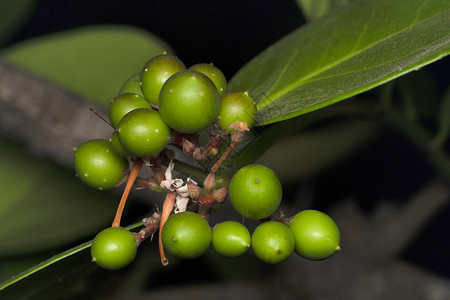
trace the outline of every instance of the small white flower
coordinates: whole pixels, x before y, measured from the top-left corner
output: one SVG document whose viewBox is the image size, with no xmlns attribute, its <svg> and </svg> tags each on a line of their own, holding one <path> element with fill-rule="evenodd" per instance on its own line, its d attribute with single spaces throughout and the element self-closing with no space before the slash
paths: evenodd
<svg viewBox="0 0 450 300">
<path fill-rule="evenodd" d="M 189 201 L 189 193 L 187 185 L 182 179 L 172 179 L 172 171 L 174 167 L 173 159 L 169 164 L 165 173 L 165 177 L 166 179 L 162 181 L 160 185 L 161 187 L 170 191 L 176 191 L 177 193 L 175 207 L 175 213 L 186 211 L 187 205 Z M 197 185 L 197 183 L 188 177 L 187 181 L 190 181 Z"/>
</svg>

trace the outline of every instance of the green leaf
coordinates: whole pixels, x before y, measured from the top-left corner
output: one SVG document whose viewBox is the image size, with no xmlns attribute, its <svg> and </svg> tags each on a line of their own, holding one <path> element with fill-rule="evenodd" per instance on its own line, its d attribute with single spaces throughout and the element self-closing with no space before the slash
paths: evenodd
<svg viewBox="0 0 450 300">
<path fill-rule="evenodd" d="M 135 28 L 124 26 L 91 26 L 42 37 L 24 42 L 7 49 L 3 53 L 5 59 L 33 73 L 43 77 L 104 106 L 109 105 L 107 100 L 116 96 L 124 82 L 133 74 L 140 71 L 146 62 L 154 56 L 159 55 L 164 51 L 171 52 L 169 46 L 156 37 L 144 31 Z"/>
<path fill-rule="evenodd" d="M 393 1 L 389 0 L 361 0 L 345 6 L 339 12 L 312 22 L 298 29 L 267 49 L 250 62 L 232 78 L 227 90 L 248 90 L 251 96 L 257 104 L 258 111 L 256 119 L 258 125 L 268 124 L 291 118 L 332 104 L 368 90 L 439 59 L 450 53 L 450 1 L 402 0 Z"/>
<path fill-rule="evenodd" d="M 439 107 L 440 100 L 437 85 L 432 73 L 428 70 L 424 69 L 417 72 L 411 73 L 398 79 L 398 85 L 401 99 L 403 103 L 405 112 L 408 118 L 412 120 L 431 120 L 436 117 Z"/>
<path fill-rule="evenodd" d="M 306 19 L 311 20 L 317 19 L 333 11 L 346 4 L 351 2 L 353 0 L 296 0 L 301 9 Z"/>
<path fill-rule="evenodd" d="M 10 38 L 20 27 L 26 20 L 30 15 L 38 1 L 36 0 L 16 0 L 12 1 L 0 1 L 0 44 L 2 44 Z"/>
<path fill-rule="evenodd" d="M 118 200 L 106 193 L 92 189 L 83 184 L 73 173 L 59 167 L 46 159 L 33 157 L 19 146 L 2 139 L 0 143 L 0 187 L 2 194 L 0 205 L 0 241 L 8 241 L 0 243 L 0 256 L 20 255 L 52 248 L 66 244 L 89 234 L 93 234 L 106 224 L 112 221 Z"/>
<path fill-rule="evenodd" d="M 0 284 L 0 298 L 5 296 L 5 299 L 34 299 L 38 296 L 43 299 L 48 299 L 44 296 L 55 295 L 55 291 L 61 292 L 70 287 L 76 277 L 84 276 L 97 267 L 92 263 L 88 249 L 92 246 L 92 241 L 89 241 L 55 255 L 48 259 L 38 264 Z M 139 222 L 125 227 L 128 231 L 142 226 L 142 222 Z"/>
<path fill-rule="evenodd" d="M 450 85 L 446 91 L 441 103 L 440 108 L 440 112 L 438 118 L 438 124 L 439 130 L 438 134 L 433 138 L 432 145 L 436 148 L 441 148 L 444 144 L 450 135 Z"/>
</svg>

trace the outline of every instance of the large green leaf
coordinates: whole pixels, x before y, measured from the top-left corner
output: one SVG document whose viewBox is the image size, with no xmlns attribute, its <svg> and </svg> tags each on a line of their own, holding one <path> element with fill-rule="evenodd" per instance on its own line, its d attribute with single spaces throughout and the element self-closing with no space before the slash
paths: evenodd
<svg viewBox="0 0 450 300">
<path fill-rule="evenodd" d="M 64 245 L 78 239 L 94 233 L 107 224 L 112 221 L 118 200 L 105 193 L 88 187 L 75 177 L 75 174 L 59 167 L 46 159 L 33 157 L 19 146 L 2 139 L 0 143 L 0 189 L 2 193 L 0 200 L 0 256 L 10 256 L 30 253 Z"/>
<path fill-rule="evenodd" d="M 107 100 L 116 96 L 124 82 L 133 74 L 140 71 L 146 62 L 151 58 L 165 51 L 170 52 L 169 46 L 156 37 L 144 31 L 135 28 L 124 26 L 92 26 L 42 37 L 24 42 L 7 49 L 2 53 L 6 60 L 34 73 L 69 89 L 104 106 L 108 105 Z"/>
<path fill-rule="evenodd" d="M 228 90 L 248 90 L 257 104 L 257 125 L 268 124 L 287 119 L 324 107 L 370 89 L 432 62 L 450 53 L 450 1 L 404 0 L 367 0 L 355 2 L 345 6 L 337 14 L 330 14 L 298 29 L 267 49 L 250 62 L 232 78 Z"/>
</svg>

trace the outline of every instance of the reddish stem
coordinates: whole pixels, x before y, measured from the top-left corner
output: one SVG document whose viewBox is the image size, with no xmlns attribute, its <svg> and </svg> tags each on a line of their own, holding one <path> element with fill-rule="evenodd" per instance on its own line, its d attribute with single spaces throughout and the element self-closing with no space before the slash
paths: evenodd
<svg viewBox="0 0 450 300">
<path fill-rule="evenodd" d="M 137 158 L 134 162 L 130 173 L 128 179 L 126 186 L 119 204 L 114 220 L 112 224 L 112 227 L 120 227 L 120 223 L 122 214 L 130 191 L 134 183 L 134 182 L 138 175 L 141 168 L 142 168 L 143 162 L 141 158 Z"/>
<path fill-rule="evenodd" d="M 162 233 L 162 229 L 165 223 L 169 217 L 173 209 L 175 202 L 176 196 L 176 192 L 169 192 L 167 195 L 162 208 L 160 225 L 159 230 L 159 237 L 158 241 L 159 245 L 159 250 L 162 264 L 165 266 L 169 263 L 167 258 L 165 255 L 164 248 L 161 235 Z"/>
</svg>

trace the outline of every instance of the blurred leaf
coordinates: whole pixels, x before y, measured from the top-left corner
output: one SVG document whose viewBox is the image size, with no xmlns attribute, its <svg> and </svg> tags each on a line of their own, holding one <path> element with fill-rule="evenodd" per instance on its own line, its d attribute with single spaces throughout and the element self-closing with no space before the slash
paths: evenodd
<svg viewBox="0 0 450 300">
<path fill-rule="evenodd" d="M 37 2 L 36 0 L 16 0 L 12 1 L 0 1 L 0 44 L 2 44 L 11 37 L 12 34 L 19 29 L 19 28 L 26 20 L 34 9 Z"/>
<path fill-rule="evenodd" d="M 294 184 L 303 181 L 310 180 L 321 172 L 342 161 L 363 148 L 379 134 L 379 128 L 375 123 L 358 121 L 352 121 L 339 124 L 331 123 L 321 128 L 302 131 L 299 135 L 281 141 L 263 154 L 256 162 L 267 166 L 273 169 L 278 175 L 281 181 L 285 184 Z"/>
<path fill-rule="evenodd" d="M 433 119 L 436 117 L 440 101 L 437 86 L 431 72 L 427 70 L 421 70 L 421 71 L 408 74 L 398 79 L 398 81 L 400 92 L 400 96 L 403 101 L 405 108 L 405 112 L 410 119 L 423 119 L 428 120 Z"/>
<path fill-rule="evenodd" d="M 345 6 L 335 14 L 330 14 L 316 22 L 312 22 L 298 29 L 267 49 L 246 65 L 233 77 L 228 86 L 228 90 L 248 90 L 251 96 L 257 104 L 258 111 L 256 119 L 258 125 L 268 124 L 288 119 L 332 104 L 368 90 L 439 59 L 450 53 L 450 1 L 401 0 L 397 1 L 385 0 L 374 1 L 368 0 L 360 0 Z"/>
<path fill-rule="evenodd" d="M 439 148 L 443 146 L 445 142 L 448 138 L 450 134 L 450 85 L 447 89 L 442 101 L 440 108 L 440 112 L 439 116 L 438 121 L 439 132 L 433 140 L 433 147 Z"/>
<path fill-rule="evenodd" d="M 164 51 L 171 52 L 169 46 L 156 37 L 144 31 L 135 28 L 124 26 L 91 26 L 29 40 L 4 50 L 3 54 L 6 60 L 69 89 L 104 106 L 108 105 L 108 99 L 115 97 L 126 80 L 133 74 L 140 71 L 146 62 L 154 56 L 159 55 Z"/>
<path fill-rule="evenodd" d="M 306 19 L 311 20 L 317 19 L 337 9 L 346 4 L 351 2 L 353 0 L 296 0 L 301 9 Z"/>
<path fill-rule="evenodd" d="M 31 156 L 19 146 L 0 139 L 0 188 L 2 195 L 0 202 L 0 249 L 0 255 L 18 255 L 43 250 L 62 245 L 93 233 L 113 219 L 117 201 L 104 192 L 98 191 L 88 187 L 76 178 L 74 174 L 63 169 L 44 159 Z"/>
</svg>

